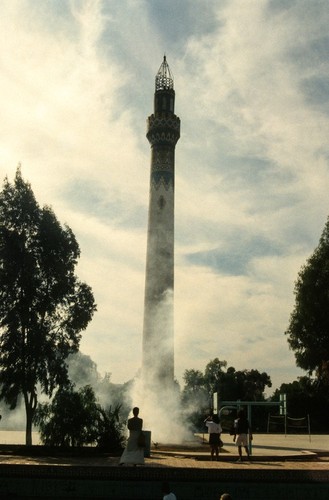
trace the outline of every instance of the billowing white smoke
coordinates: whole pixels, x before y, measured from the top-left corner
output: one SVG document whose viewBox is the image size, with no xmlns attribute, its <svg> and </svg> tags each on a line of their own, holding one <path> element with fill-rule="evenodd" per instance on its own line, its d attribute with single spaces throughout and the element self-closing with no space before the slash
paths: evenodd
<svg viewBox="0 0 329 500">
<path fill-rule="evenodd" d="M 170 444 L 179 444 L 191 440 L 192 434 L 184 422 L 180 399 L 179 388 L 174 383 L 171 388 L 152 385 L 152 388 L 146 388 L 141 379 L 137 379 L 133 384 L 131 393 L 132 407 L 137 406 L 141 409 L 139 415 L 143 420 L 143 429 L 151 432 L 151 438 L 153 443 Z"/>
<path fill-rule="evenodd" d="M 142 376 L 145 386 L 150 386 L 155 385 L 154 393 L 165 385 L 172 385 L 174 378 L 174 342 L 173 319 L 173 294 L 171 289 L 167 289 L 161 296 L 161 300 L 148 305 L 144 319 Z"/>
<path fill-rule="evenodd" d="M 142 373 L 142 377 L 134 381 L 130 394 L 132 405 L 140 408 L 140 418 L 143 418 L 143 429 L 151 431 L 151 438 L 153 442 L 165 444 L 181 443 L 192 438 L 192 435 L 183 419 L 183 413 L 181 405 L 180 390 L 178 384 L 174 381 L 173 372 L 174 341 L 172 327 L 173 295 L 172 290 L 168 289 L 162 301 L 152 307 L 152 317 L 148 319 L 153 323 L 152 330 L 153 336 L 148 338 L 149 346 L 144 346 L 144 355 Z M 145 357 L 145 347 L 147 352 Z"/>
</svg>

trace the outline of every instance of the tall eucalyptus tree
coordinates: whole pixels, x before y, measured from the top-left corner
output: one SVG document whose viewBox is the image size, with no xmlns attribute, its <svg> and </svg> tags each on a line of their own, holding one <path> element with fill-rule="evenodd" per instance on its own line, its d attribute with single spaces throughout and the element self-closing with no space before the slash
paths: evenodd
<svg viewBox="0 0 329 500">
<path fill-rule="evenodd" d="M 68 226 L 62 227 L 51 208 L 39 206 L 29 183 L 23 180 L 19 167 L 12 185 L 6 177 L 0 196 L 0 397 L 14 409 L 21 394 L 24 398 L 26 414 L 26 445 L 32 445 L 32 423 L 40 392 L 52 397 L 55 387 L 65 385 L 68 381 L 66 359 L 69 354 L 78 350 L 82 332 L 90 321 L 96 308 L 92 291 L 88 285 L 80 281 L 75 274 L 75 267 L 81 252 L 74 234 Z"/>
</svg>

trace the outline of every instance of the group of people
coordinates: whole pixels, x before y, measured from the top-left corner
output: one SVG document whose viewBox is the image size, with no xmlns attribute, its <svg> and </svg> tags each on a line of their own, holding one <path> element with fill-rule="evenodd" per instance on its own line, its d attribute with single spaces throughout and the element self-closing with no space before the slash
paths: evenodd
<svg viewBox="0 0 329 500">
<path fill-rule="evenodd" d="M 249 440 L 252 441 L 252 431 L 248 420 L 243 410 L 239 410 L 237 418 L 234 423 L 232 434 L 233 434 L 233 440 L 238 448 L 239 457 L 238 462 L 242 462 L 242 446 L 245 450 L 249 461 L 250 459 L 248 437 L 249 435 Z M 220 449 L 223 445 L 221 438 L 222 428 L 217 414 L 211 414 L 204 421 L 208 429 L 210 449 L 211 451 L 211 460 L 218 459 Z"/>
<path fill-rule="evenodd" d="M 133 417 L 128 420 L 128 425 L 129 435 L 126 447 L 120 459 L 119 465 L 129 464 L 138 465 L 144 465 L 144 451 L 145 443 L 142 443 L 141 436 L 142 438 L 143 421 L 139 416 L 139 407 L 133 408 Z M 251 442 L 252 434 L 249 422 L 243 410 L 239 410 L 232 432 L 234 441 L 238 448 L 239 457 L 238 462 L 242 460 L 242 448 L 244 448 L 248 458 L 250 460 L 248 435 Z M 221 439 L 222 428 L 217 414 L 212 413 L 204 421 L 208 429 L 211 456 L 211 460 L 218 460 L 220 448 L 224 445 Z M 164 500 L 176 500 L 175 494 L 171 491 L 168 483 L 164 483 L 162 490 Z M 221 500 L 231 500 L 230 494 L 226 493 L 221 496 Z"/>
<path fill-rule="evenodd" d="M 143 421 L 139 416 L 139 407 L 133 408 L 133 417 L 128 420 L 129 435 L 126 447 L 120 459 L 120 465 L 127 464 L 140 465 L 144 465 L 144 449 L 145 443 L 142 443 L 142 436 Z M 239 457 L 238 461 L 242 462 L 242 448 L 244 448 L 249 461 L 250 458 L 248 436 L 250 441 L 252 440 L 252 434 L 249 422 L 243 410 L 239 410 L 237 418 L 234 422 L 233 433 L 233 440 L 238 448 Z M 211 456 L 211 460 L 218 460 L 220 448 L 224 445 L 221 439 L 222 429 L 218 415 L 212 413 L 204 421 L 208 429 Z"/>
</svg>

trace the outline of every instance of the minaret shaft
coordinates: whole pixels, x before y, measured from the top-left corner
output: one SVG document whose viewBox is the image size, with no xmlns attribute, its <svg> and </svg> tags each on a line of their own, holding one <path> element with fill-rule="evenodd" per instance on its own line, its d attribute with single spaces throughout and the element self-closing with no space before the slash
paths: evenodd
<svg viewBox="0 0 329 500">
<path fill-rule="evenodd" d="M 174 113 L 174 105 L 175 93 L 173 89 L 173 81 L 165 58 L 156 77 L 156 89 L 154 99 L 154 113 L 148 118 L 147 137 L 151 145 L 151 164 L 148 227 L 145 291 L 143 339 L 143 381 L 156 383 L 161 380 L 162 384 L 171 384 L 174 380 L 174 347 L 173 302 L 174 280 L 174 191 L 175 169 L 175 147 L 180 135 L 180 120 Z"/>
</svg>

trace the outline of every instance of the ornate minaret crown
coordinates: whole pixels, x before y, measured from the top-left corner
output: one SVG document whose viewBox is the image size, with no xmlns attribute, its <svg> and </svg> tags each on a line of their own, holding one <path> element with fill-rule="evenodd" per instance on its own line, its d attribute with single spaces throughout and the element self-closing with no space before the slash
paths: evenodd
<svg viewBox="0 0 329 500">
<path fill-rule="evenodd" d="M 148 118 L 147 125 L 147 137 L 153 149 L 153 153 L 155 144 L 162 149 L 167 146 L 167 153 L 171 152 L 170 156 L 174 155 L 174 148 L 180 136 L 180 119 L 174 114 L 175 96 L 173 77 L 169 67 L 165 55 L 162 63 L 155 78 L 154 113 Z M 167 166 L 160 176 L 158 158 L 155 163 L 153 154 L 151 170 L 151 181 L 156 182 L 162 181 L 174 183 L 174 159 L 170 163 L 172 168 L 168 169 L 168 161 L 166 162 Z M 162 168 L 165 166 L 162 163 Z"/>
<path fill-rule="evenodd" d="M 163 90 L 173 90 L 173 78 L 168 64 L 166 60 L 166 56 L 164 54 L 164 59 L 159 69 L 155 79 L 155 89 L 156 91 Z"/>
</svg>

